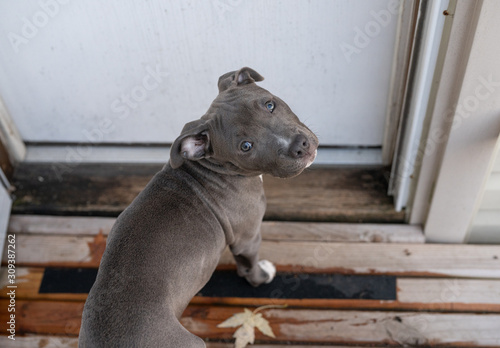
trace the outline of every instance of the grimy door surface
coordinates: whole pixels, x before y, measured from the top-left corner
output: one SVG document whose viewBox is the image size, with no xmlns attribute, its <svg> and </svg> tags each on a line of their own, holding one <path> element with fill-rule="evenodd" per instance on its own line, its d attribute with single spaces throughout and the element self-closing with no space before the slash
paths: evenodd
<svg viewBox="0 0 500 348">
<path fill-rule="evenodd" d="M 382 143 L 399 13 L 401 1 L 387 0 L 312 1 L 298 0 L 277 1 L 248 0 L 186 1 L 182 0 L 108 1 L 29 0 L 0 3 L 0 93 L 25 142 L 39 144 L 50 143 L 168 144 L 174 140 L 185 123 L 202 116 L 217 93 L 217 79 L 223 73 L 246 66 L 252 67 L 267 79 L 260 84 L 286 101 L 300 118 L 318 134 L 322 145 L 337 147 L 380 147 Z"/>
</svg>

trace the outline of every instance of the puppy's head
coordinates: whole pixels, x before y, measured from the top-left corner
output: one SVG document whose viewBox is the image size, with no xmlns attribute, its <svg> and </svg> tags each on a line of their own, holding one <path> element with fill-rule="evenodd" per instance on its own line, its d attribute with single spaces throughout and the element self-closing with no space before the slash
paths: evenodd
<svg viewBox="0 0 500 348">
<path fill-rule="evenodd" d="M 171 148 L 170 163 L 173 168 L 180 167 L 184 161 L 198 161 L 220 172 L 245 175 L 269 174 L 280 177 L 292 177 L 299 174 L 315 160 L 319 140 L 298 118 L 291 110 L 286 103 L 266 90 L 258 86 L 255 82 L 264 80 L 260 74 L 249 68 L 243 68 L 238 71 L 230 72 L 221 76 L 218 83 L 219 93 L 207 112 L 201 119 L 186 124 L 181 134 L 176 140 Z"/>
</svg>

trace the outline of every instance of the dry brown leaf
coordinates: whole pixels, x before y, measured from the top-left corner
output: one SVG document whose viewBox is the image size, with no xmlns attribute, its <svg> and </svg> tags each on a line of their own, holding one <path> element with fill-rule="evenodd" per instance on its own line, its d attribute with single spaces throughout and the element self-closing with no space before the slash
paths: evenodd
<svg viewBox="0 0 500 348">
<path fill-rule="evenodd" d="M 236 327 L 242 325 L 246 322 L 248 322 L 253 315 L 252 311 L 249 311 L 251 310 L 245 308 L 243 313 L 239 313 L 235 314 L 234 315 L 223 322 L 217 325 L 217 327 L 221 328 Z"/>
<path fill-rule="evenodd" d="M 261 313 L 258 313 L 254 315 L 253 320 L 255 324 L 255 328 L 256 327 L 265 335 L 274 338 L 276 338 L 270 326 L 269 322 L 265 319 L 263 318 Z"/>
<path fill-rule="evenodd" d="M 244 323 L 234 334 L 233 337 L 236 338 L 235 344 L 235 348 L 245 348 L 249 343 L 252 344 L 254 343 L 255 335 L 254 331 L 254 327 L 248 323 Z"/>
<path fill-rule="evenodd" d="M 269 308 L 284 308 L 287 306 L 278 306 L 270 305 L 256 308 L 253 312 L 246 308 L 245 308 L 243 313 L 237 313 L 218 325 L 216 326 L 220 328 L 236 327 L 240 326 L 236 331 L 233 336 L 236 339 L 235 344 L 235 348 L 244 348 L 249 344 L 253 344 L 255 339 L 255 328 L 259 329 L 263 334 L 273 338 L 276 338 L 269 323 L 262 315 L 259 311 Z"/>
</svg>

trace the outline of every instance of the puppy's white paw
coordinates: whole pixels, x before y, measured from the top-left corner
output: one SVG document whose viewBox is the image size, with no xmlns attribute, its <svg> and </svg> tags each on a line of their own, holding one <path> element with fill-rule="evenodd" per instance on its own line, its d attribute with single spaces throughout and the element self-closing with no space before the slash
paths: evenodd
<svg viewBox="0 0 500 348">
<path fill-rule="evenodd" d="M 276 274 L 276 268 L 270 261 L 266 260 L 260 260 L 258 263 L 259 267 L 266 273 L 267 273 L 269 277 L 267 281 L 265 283 L 267 284 L 271 282 L 274 278 Z"/>
</svg>

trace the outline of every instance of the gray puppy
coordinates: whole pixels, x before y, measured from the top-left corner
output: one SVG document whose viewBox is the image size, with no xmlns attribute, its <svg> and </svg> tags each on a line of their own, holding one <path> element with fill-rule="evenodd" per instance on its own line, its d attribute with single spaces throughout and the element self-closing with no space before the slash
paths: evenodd
<svg viewBox="0 0 500 348">
<path fill-rule="evenodd" d="M 254 286 L 271 282 L 276 268 L 268 261 L 258 259 L 258 250 L 261 242 L 260 227 L 266 206 L 261 174 L 270 174 L 279 177 L 292 177 L 299 174 L 315 160 L 319 140 L 297 117 L 283 101 L 254 83 L 264 79 L 260 74 L 248 67 L 222 75 L 218 81 L 219 94 L 201 119 L 186 124 L 171 148 L 170 161 L 149 183 L 126 210 L 119 216 L 110 233 L 95 283 L 90 292 L 84 308 L 79 340 L 79 347 L 169 347 L 176 348 L 205 347 L 203 340 L 190 333 L 180 324 L 179 319 L 192 298 L 207 282 L 216 268 L 223 251 L 228 244 L 235 259 L 238 273 Z"/>
</svg>

